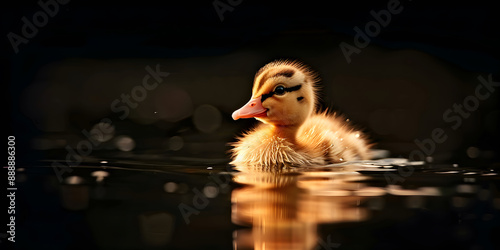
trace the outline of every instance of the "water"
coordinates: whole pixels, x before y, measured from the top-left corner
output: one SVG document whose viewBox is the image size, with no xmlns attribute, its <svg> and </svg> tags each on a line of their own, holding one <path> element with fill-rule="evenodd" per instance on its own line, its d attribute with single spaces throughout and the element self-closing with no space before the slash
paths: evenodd
<svg viewBox="0 0 500 250">
<path fill-rule="evenodd" d="M 48 162 L 41 162 L 39 167 L 17 169 L 18 204 L 17 245 L 22 249 L 444 249 L 497 249 L 500 245 L 500 203 L 498 167 L 490 166 L 463 167 L 455 164 L 443 165 L 426 164 L 422 162 L 408 162 L 404 159 L 385 159 L 368 162 L 359 162 L 311 168 L 301 168 L 279 173 L 271 173 L 245 169 L 235 170 L 223 160 L 208 160 L 179 158 L 176 163 L 165 164 L 159 161 L 112 158 L 92 159 L 84 161 L 70 173 L 66 173 L 60 181 Z"/>
</svg>

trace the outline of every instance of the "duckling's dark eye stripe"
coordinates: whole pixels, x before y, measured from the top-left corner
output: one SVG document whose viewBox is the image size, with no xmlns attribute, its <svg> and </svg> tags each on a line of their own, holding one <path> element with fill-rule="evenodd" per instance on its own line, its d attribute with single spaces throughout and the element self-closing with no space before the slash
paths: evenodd
<svg viewBox="0 0 500 250">
<path fill-rule="evenodd" d="M 296 91 L 300 89 L 302 85 L 298 84 L 300 85 L 292 86 L 294 87 L 285 88 L 285 91 L 288 92 Z"/>
<path fill-rule="evenodd" d="M 297 85 L 292 87 L 284 88 L 285 92 L 291 92 L 296 91 L 300 89 L 302 85 L 298 84 L 300 85 Z M 263 94 L 261 97 L 261 102 L 265 102 L 263 101 L 267 99 L 267 98 L 271 97 L 276 93 L 273 91 L 270 92 L 266 94 Z"/>
</svg>

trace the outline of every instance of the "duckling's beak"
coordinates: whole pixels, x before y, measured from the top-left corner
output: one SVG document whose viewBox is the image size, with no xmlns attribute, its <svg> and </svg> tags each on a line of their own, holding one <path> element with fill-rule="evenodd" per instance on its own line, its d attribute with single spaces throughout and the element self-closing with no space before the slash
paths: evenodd
<svg viewBox="0 0 500 250">
<path fill-rule="evenodd" d="M 242 107 L 239 109 L 233 112 L 232 117 L 235 120 L 242 118 L 264 117 L 267 116 L 267 109 L 262 106 L 261 97 L 256 98 L 252 99 Z"/>
</svg>

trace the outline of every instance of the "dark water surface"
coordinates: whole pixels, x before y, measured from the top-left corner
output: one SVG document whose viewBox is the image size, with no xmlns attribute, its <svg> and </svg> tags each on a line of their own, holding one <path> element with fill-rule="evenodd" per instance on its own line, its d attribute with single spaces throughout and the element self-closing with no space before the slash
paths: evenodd
<svg viewBox="0 0 500 250">
<path fill-rule="evenodd" d="M 166 164 L 153 161 L 142 161 L 107 159 L 89 159 L 58 178 L 49 161 L 40 163 L 38 167 L 18 168 L 17 183 L 18 222 L 17 227 L 17 246 L 22 249 L 444 249 L 497 249 L 500 245 L 500 203 L 498 165 L 484 166 L 435 165 L 421 162 L 408 162 L 404 159 L 383 159 L 377 161 L 311 168 L 295 169 L 286 173 L 268 173 L 236 170 L 222 160 L 206 164 L 191 158 L 188 164 Z"/>
</svg>

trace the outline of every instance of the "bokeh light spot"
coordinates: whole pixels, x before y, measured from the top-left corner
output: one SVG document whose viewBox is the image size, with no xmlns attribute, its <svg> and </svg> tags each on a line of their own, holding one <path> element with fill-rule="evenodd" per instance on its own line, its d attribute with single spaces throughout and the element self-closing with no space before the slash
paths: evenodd
<svg viewBox="0 0 500 250">
<path fill-rule="evenodd" d="M 182 137 L 178 136 L 174 136 L 170 138 L 169 137 L 168 143 L 168 147 L 170 150 L 177 151 L 183 148 L 184 144 L 184 141 Z"/>
<path fill-rule="evenodd" d="M 218 187 L 212 185 L 208 185 L 204 187 L 203 192 L 204 195 L 209 198 L 214 198 L 218 195 L 219 191 Z"/>
<path fill-rule="evenodd" d="M 135 142 L 131 137 L 127 136 L 120 136 L 118 137 L 117 137 L 115 142 L 118 149 L 122 151 L 130 151 L 134 149 L 135 147 Z"/>
<path fill-rule="evenodd" d="M 193 117 L 193 121 L 196 128 L 200 131 L 206 133 L 211 133 L 218 129 L 221 125 L 222 119 L 222 115 L 218 109 L 211 105 L 204 104 L 197 107 L 194 113 Z"/>
<path fill-rule="evenodd" d="M 78 176 L 70 176 L 65 179 L 65 183 L 71 185 L 77 185 L 82 184 L 84 183 L 84 179 L 82 177 Z"/>
<path fill-rule="evenodd" d="M 114 136 L 115 132 L 115 128 L 112 124 L 104 122 L 99 122 L 93 126 L 90 132 L 90 136 L 95 140 L 100 142 L 104 142 L 109 140 Z"/>
<path fill-rule="evenodd" d="M 181 120 L 187 118 L 192 115 L 193 106 L 190 95 L 184 90 L 180 88 L 173 85 L 160 85 L 155 91 L 156 93 L 154 103 L 155 101 L 155 117 L 158 116 L 159 118 L 169 122 L 176 122 Z"/>
<path fill-rule="evenodd" d="M 466 152 L 468 157 L 471 158 L 477 158 L 479 156 L 480 152 L 480 150 L 478 148 L 474 147 L 470 147 L 468 148 L 467 148 Z"/>
<path fill-rule="evenodd" d="M 166 184 L 165 182 L 164 188 L 165 192 L 169 193 L 173 193 L 178 189 L 178 185 L 174 182 L 167 182 Z"/>
</svg>

